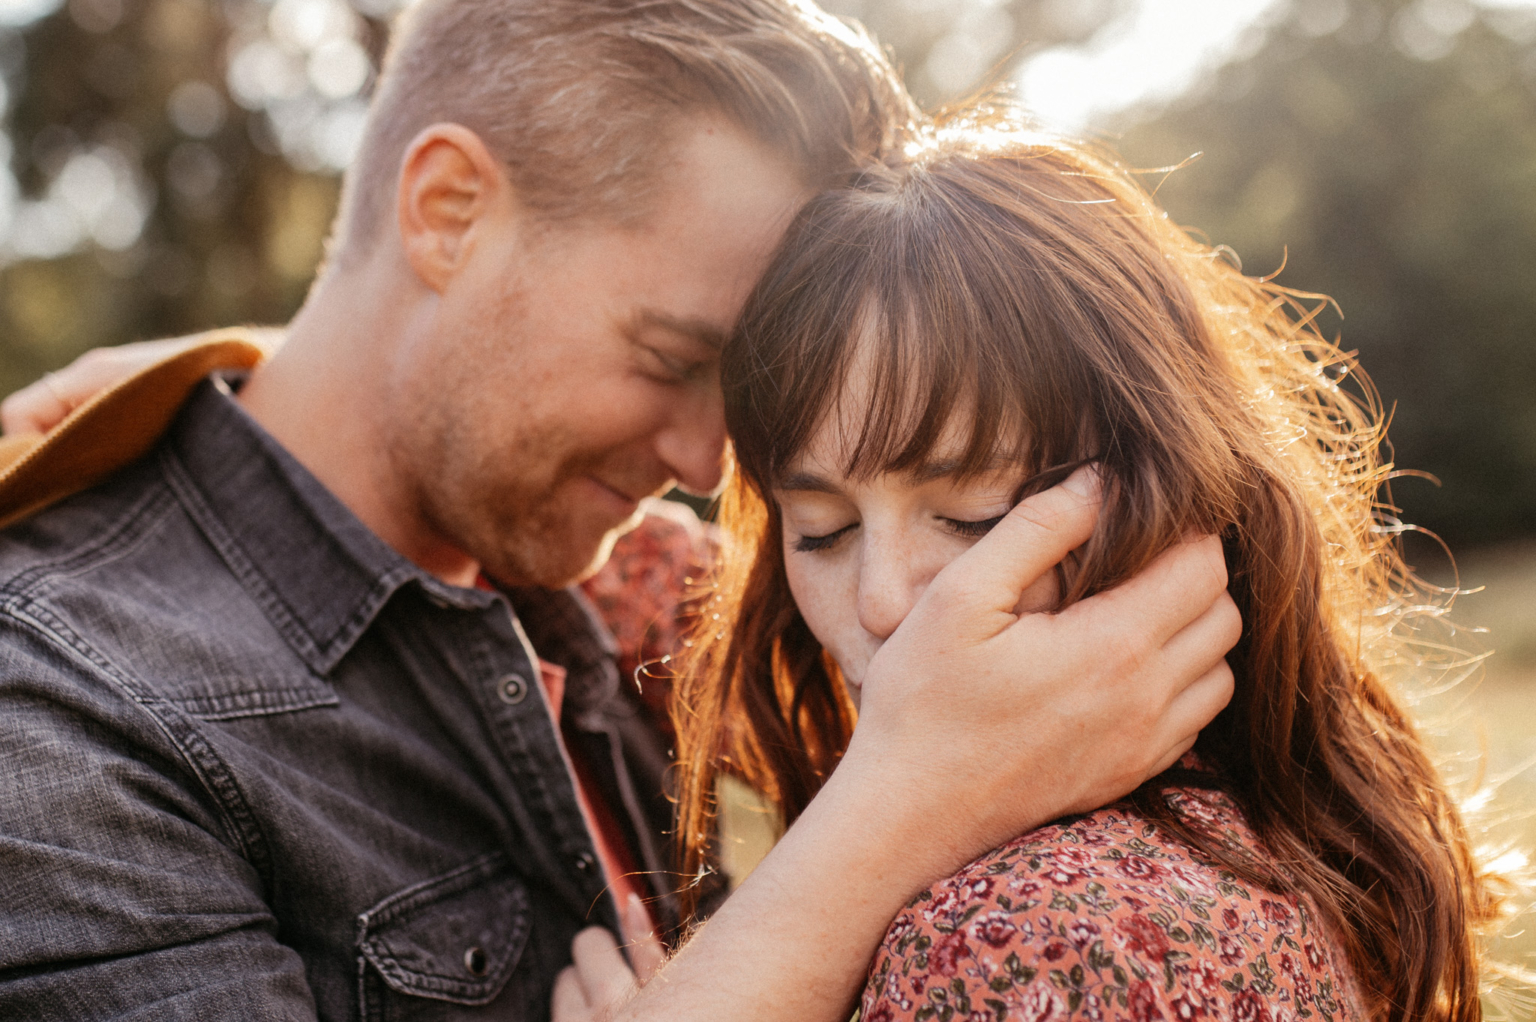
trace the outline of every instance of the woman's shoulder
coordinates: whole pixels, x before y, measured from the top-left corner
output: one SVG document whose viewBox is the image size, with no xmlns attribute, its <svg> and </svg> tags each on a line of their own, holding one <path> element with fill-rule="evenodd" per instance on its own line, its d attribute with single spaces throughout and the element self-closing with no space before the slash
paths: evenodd
<svg viewBox="0 0 1536 1022">
<path fill-rule="evenodd" d="M 893 923 L 874 960 L 863 1004 L 863 1022 L 969 1019 L 1207 1019 L 1252 1022 L 1310 1019 L 1325 1022 L 1364 1019 L 1345 957 L 1305 900 L 1252 887 L 1123 803 L 1033 831 L 989 853 L 914 899 Z M 1236 805 L 1222 793 L 1183 787 L 1168 794 L 1176 809 L 1193 823 L 1255 854 L 1265 854 Z"/>
</svg>

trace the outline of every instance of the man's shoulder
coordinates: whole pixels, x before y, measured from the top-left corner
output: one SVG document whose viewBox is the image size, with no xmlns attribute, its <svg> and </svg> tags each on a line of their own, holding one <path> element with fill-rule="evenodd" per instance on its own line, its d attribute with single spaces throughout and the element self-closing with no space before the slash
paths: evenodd
<svg viewBox="0 0 1536 1022">
<path fill-rule="evenodd" d="M 115 557 L 124 543 L 130 546 L 144 533 L 157 527 L 166 516 L 174 513 L 174 497 L 152 455 L 128 465 L 101 483 L 42 509 L 0 531 L 0 594 L 9 599 L 39 597 L 61 578 L 81 571 L 92 572 Z"/>
<path fill-rule="evenodd" d="M 90 488 L 144 456 L 156 445 L 198 383 L 212 372 L 247 370 L 262 359 L 261 339 L 247 330 L 223 330 L 195 336 L 101 350 L 91 354 L 136 369 L 83 401 L 47 433 L 0 437 L 0 527 L 15 523 L 71 495 Z M 154 361 L 142 362 L 147 354 L 164 353 Z"/>
<path fill-rule="evenodd" d="M 236 707 L 261 674 L 283 674 L 281 687 L 294 688 L 292 675 L 308 673 L 271 625 L 264 613 L 187 511 L 166 477 L 157 450 L 85 491 L 73 495 L 0 532 L 0 684 L 4 683 L 5 661 L 33 663 L 40 657 L 63 676 L 96 677 L 134 698 L 168 699 L 202 715 Z"/>
</svg>

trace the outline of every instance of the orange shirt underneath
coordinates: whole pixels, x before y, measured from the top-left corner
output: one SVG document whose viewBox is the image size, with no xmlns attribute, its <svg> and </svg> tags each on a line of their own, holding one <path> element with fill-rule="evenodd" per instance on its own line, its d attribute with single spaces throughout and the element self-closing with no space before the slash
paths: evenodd
<svg viewBox="0 0 1536 1022">
<path fill-rule="evenodd" d="M 629 847 L 618 822 L 596 788 L 584 763 L 567 748 L 575 772 L 577 800 L 591 834 L 611 892 L 620 911 L 621 925 L 628 922 L 626 917 L 632 896 L 645 906 L 645 896 L 636 882 L 639 872 L 635 858 Z M 559 735 L 559 722 L 567 672 L 565 668 L 542 660 L 538 660 L 541 683 Z M 626 941 L 639 940 L 644 935 L 625 932 Z M 646 917 L 648 926 L 654 931 L 655 923 L 647 908 Z"/>
<path fill-rule="evenodd" d="M 565 744 L 560 723 L 567 671 L 564 667 L 539 659 L 540 680 L 553 720 L 556 735 L 572 764 L 575 775 L 575 792 L 579 806 L 619 912 L 621 926 L 626 926 L 631 898 L 637 898 L 644 909 L 647 925 L 654 933 L 655 921 L 646 904 L 645 896 L 635 881 L 639 874 L 636 858 L 628 846 L 621 827 L 594 784 L 587 767 Z M 494 586 L 482 574 L 476 583 L 479 588 L 494 592 Z M 633 942 L 647 935 L 624 932 L 624 940 Z"/>
</svg>

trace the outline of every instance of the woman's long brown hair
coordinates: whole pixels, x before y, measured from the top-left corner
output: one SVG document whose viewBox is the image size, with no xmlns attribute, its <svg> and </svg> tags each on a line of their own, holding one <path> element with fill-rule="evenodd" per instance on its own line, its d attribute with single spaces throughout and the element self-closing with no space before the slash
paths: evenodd
<svg viewBox="0 0 1536 1022">
<path fill-rule="evenodd" d="M 1203 833 L 1171 810 L 1161 793 L 1175 778 L 1154 779 L 1130 797 L 1137 808 L 1227 867 L 1269 888 L 1309 896 L 1331 920 L 1379 1020 L 1480 1019 L 1475 932 L 1496 907 L 1474 864 L 1462 821 L 1410 720 L 1376 668 L 1414 600 L 1414 582 L 1382 517 L 1386 466 L 1380 411 L 1351 358 L 1321 338 L 1312 321 L 1321 302 L 1251 278 L 1177 228 L 1125 171 L 1099 153 L 972 120 L 934 131 L 903 166 L 873 169 L 856 186 L 823 194 L 806 208 L 749 304 L 722 369 L 738 471 L 722 502 L 727 554 L 681 676 L 675 704 L 681 757 L 679 839 L 689 870 L 704 869 L 711 840 L 714 784 L 722 768 L 758 787 L 793 822 L 835 766 L 850 737 L 854 715 L 832 665 L 796 610 L 787 586 L 772 483 L 834 407 L 856 351 L 874 367 L 873 398 L 846 468 L 852 477 L 919 466 L 953 414 L 972 424 L 964 464 L 979 468 L 1002 447 L 1032 472 L 1093 457 L 1107 482 L 1101 523 L 1065 575 L 1065 604 L 1121 583 L 1192 531 L 1222 535 L 1245 633 L 1230 657 L 1237 694 L 1196 746 L 1241 806 L 1272 857 L 1259 859 Z"/>
</svg>

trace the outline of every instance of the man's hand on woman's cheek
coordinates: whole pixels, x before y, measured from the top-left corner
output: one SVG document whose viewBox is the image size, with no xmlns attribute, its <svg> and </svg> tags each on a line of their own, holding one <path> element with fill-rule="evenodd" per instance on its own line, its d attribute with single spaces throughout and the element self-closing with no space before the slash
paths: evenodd
<svg viewBox="0 0 1536 1022">
<path fill-rule="evenodd" d="M 1233 678 L 1224 658 L 1241 634 L 1241 617 L 1226 590 L 1227 576 L 1220 543 L 1214 535 L 1181 543 L 1132 581 L 1054 614 L 1016 614 L 1021 593 L 1091 535 L 1099 510 L 1096 477 L 1086 468 L 1062 485 L 1026 500 L 983 540 L 944 569 L 868 666 L 856 734 L 837 772 L 843 785 L 868 786 L 871 802 L 951 838 L 939 846 L 912 850 L 934 860 L 922 870 L 941 876 L 1013 836 L 1066 814 L 1089 811 L 1122 796 L 1175 762 L 1231 697 Z"/>
</svg>

